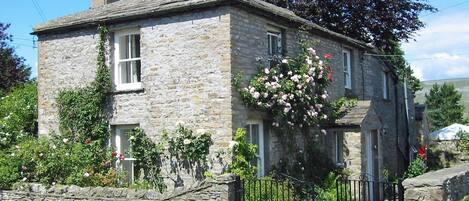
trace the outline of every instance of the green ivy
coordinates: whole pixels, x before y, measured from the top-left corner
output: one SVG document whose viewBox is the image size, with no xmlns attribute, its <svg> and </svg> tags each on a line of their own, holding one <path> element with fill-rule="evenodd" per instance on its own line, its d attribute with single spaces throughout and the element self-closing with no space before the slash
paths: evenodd
<svg viewBox="0 0 469 201">
<path fill-rule="evenodd" d="M 132 186 L 138 188 L 155 188 L 162 192 L 167 188 L 161 175 L 161 158 L 162 150 L 161 146 L 156 144 L 148 138 L 143 129 L 139 128 L 135 128 L 128 135 L 130 143 L 131 149 L 130 153 L 136 160 L 134 163 L 134 167 L 135 173 L 134 178 L 137 178 L 137 182 Z M 140 174 L 142 170 L 144 174 L 142 178 Z M 141 178 L 144 180 L 139 179 Z"/>
<path fill-rule="evenodd" d="M 98 26 L 99 38 L 97 47 L 98 51 L 97 66 L 97 71 L 95 80 L 89 86 L 78 89 L 61 91 L 58 96 L 57 101 L 59 113 L 61 135 L 72 139 L 76 142 L 83 142 L 87 140 L 99 141 L 104 145 L 105 140 L 109 137 L 107 114 L 104 108 L 108 100 L 107 95 L 111 92 L 112 86 L 110 71 L 106 65 L 105 54 L 105 45 L 108 32 L 107 28 L 103 26 Z"/>
<path fill-rule="evenodd" d="M 404 178 L 411 178 L 416 177 L 425 173 L 427 169 L 427 167 L 424 160 L 422 158 L 418 157 L 416 157 L 418 158 L 411 162 L 408 168 L 404 174 Z"/>
<path fill-rule="evenodd" d="M 257 148 L 256 145 L 246 142 L 246 131 L 242 128 L 237 129 L 234 137 L 233 154 L 233 159 L 229 167 L 228 171 L 238 176 L 242 179 L 251 179 L 255 177 L 257 170 L 256 166 L 252 165 L 251 163 L 256 157 L 256 152 Z"/>
</svg>

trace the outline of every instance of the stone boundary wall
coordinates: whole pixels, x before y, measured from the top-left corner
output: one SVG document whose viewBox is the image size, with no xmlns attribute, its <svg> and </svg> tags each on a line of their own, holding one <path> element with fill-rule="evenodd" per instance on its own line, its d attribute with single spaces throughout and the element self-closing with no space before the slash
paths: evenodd
<svg viewBox="0 0 469 201">
<path fill-rule="evenodd" d="M 461 164 L 454 167 L 443 169 L 427 173 L 414 178 L 404 180 L 403 185 L 405 189 L 405 201 L 421 201 L 425 200 L 440 201 L 460 201 L 464 196 L 469 195 L 469 162 L 464 164 Z"/>
<path fill-rule="evenodd" d="M 74 200 L 87 200 L 114 201 L 135 200 L 137 201 L 152 200 L 212 200 L 223 201 L 234 200 L 234 191 L 235 177 L 231 175 L 223 175 L 214 180 L 201 182 L 193 187 L 186 189 L 175 189 L 174 191 L 161 193 L 155 190 L 139 190 L 123 188 L 95 187 L 62 186 L 46 187 L 40 184 L 28 184 L 16 190 L 0 190 L 0 200 L 8 201 L 19 200 L 50 200 L 54 201 L 63 200 L 69 201 Z"/>
</svg>

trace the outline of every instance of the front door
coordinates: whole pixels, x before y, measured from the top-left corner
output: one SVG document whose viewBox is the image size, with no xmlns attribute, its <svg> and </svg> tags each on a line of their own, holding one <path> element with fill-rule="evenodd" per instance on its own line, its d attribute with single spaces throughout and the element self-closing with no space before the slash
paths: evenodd
<svg viewBox="0 0 469 201">
<path fill-rule="evenodd" d="M 367 133 L 366 138 L 366 158 L 367 164 L 366 179 L 372 182 L 369 182 L 368 187 L 370 198 L 370 200 L 379 200 L 378 195 L 379 197 L 379 184 L 378 186 L 380 172 L 379 174 L 379 139 L 378 131 L 376 130 L 372 130 L 371 132 Z"/>
<path fill-rule="evenodd" d="M 256 161 L 251 162 L 257 167 L 258 171 L 257 175 L 260 177 L 265 175 L 264 160 L 264 137 L 263 126 L 262 121 L 248 121 L 247 125 L 246 126 L 246 138 L 247 142 L 254 144 L 257 146 L 256 157 Z"/>
</svg>

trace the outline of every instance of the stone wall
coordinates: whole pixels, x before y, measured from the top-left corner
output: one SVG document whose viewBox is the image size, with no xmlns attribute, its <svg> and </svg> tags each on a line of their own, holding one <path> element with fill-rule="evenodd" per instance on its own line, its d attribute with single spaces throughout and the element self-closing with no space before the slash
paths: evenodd
<svg viewBox="0 0 469 201">
<path fill-rule="evenodd" d="M 465 163 L 451 168 L 442 169 L 437 171 L 427 173 L 411 179 L 404 180 L 403 185 L 405 189 L 405 200 L 410 201 L 422 201 L 426 200 L 443 201 L 457 201 L 461 200 L 464 196 L 469 195 L 469 163 Z"/>
<path fill-rule="evenodd" d="M 136 201 L 151 200 L 206 200 L 227 201 L 234 200 L 235 178 L 230 175 L 223 175 L 212 181 L 207 181 L 198 183 L 192 187 L 185 189 L 180 189 L 170 192 L 160 193 L 154 190 L 138 190 L 123 188 L 93 187 L 61 186 L 46 187 L 39 184 L 26 184 L 16 190 L 0 190 L 0 200 L 8 201 L 19 200 L 65 200 L 69 201 L 74 200 L 101 200 L 113 201 L 136 200 Z"/>
</svg>

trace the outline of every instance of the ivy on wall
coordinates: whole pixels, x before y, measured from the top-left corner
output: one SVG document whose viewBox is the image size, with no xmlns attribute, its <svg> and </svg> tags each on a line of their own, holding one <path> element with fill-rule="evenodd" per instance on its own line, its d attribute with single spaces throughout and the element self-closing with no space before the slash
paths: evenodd
<svg viewBox="0 0 469 201">
<path fill-rule="evenodd" d="M 73 90 L 65 90 L 60 92 L 57 99 L 57 103 L 59 112 L 60 126 L 61 136 L 69 138 L 76 142 L 85 142 L 86 140 L 97 141 L 104 145 L 105 140 L 109 138 L 108 122 L 105 109 L 105 105 L 108 99 L 107 95 L 111 92 L 112 86 L 110 71 L 106 64 L 105 47 L 106 40 L 108 33 L 106 26 L 98 26 L 99 38 L 97 46 L 98 52 L 96 78 L 89 86 Z"/>
</svg>

